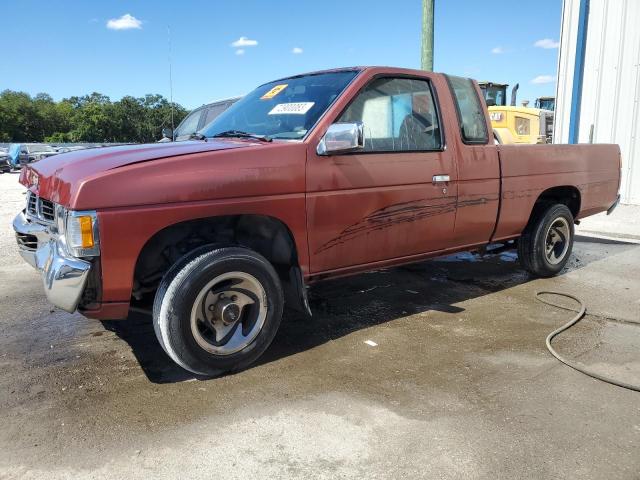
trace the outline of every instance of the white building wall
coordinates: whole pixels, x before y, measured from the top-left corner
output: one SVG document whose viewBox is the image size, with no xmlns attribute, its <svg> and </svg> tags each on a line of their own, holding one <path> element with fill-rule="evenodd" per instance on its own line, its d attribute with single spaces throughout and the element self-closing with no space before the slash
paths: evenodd
<svg viewBox="0 0 640 480">
<path fill-rule="evenodd" d="M 569 139 L 569 132 L 572 92 L 573 77 L 575 60 L 578 30 L 578 23 L 580 0 L 564 0 L 563 6 L 558 65 L 558 71 L 554 128 L 554 143 L 568 143 Z"/>
<path fill-rule="evenodd" d="M 620 145 L 622 153 L 622 176 L 621 192 L 624 203 L 640 204 L 640 120 L 640 0 L 590 0 L 578 140 L 581 143 L 616 143 Z M 564 0 L 560 53 L 558 67 L 558 78 L 554 142 L 566 144 L 569 140 L 569 128 L 571 116 L 571 101 L 578 29 L 580 0 Z"/>
</svg>

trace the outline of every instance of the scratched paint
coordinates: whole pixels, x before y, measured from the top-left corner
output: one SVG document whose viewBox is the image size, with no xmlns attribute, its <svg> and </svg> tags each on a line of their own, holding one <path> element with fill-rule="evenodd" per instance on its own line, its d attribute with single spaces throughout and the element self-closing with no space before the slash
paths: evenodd
<svg viewBox="0 0 640 480">
<path fill-rule="evenodd" d="M 498 195 L 470 195 L 458 201 L 453 197 L 444 197 L 445 203 L 436 204 L 432 202 L 443 199 L 422 199 L 390 205 L 374 211 L 366 216 L 361 220 L 349 226 L 338 235 L 321 246 L 315 253 L 320 253 L 338 245 L 342 244 L 375 231 L 385 229 L 402 223 L 413 222 L 421 219 L 449 213 L 458 209 L 498 201 Z"/>
<path fill-rule="evenodd" d="M 444 197 L 445 203 L 437 204 L 432 203 L 435 199 L 422 199 L 390 205 L 374 211 L 355 223 L 342 230 L 340 234 L 322 245 L 315 253 L 320 253 L 331 248 L 368 234 L 374 231 L 386 229 L 402 223 L 406 223 L 455 211 L 456 201 L 454 197 Z"/>
</svg>

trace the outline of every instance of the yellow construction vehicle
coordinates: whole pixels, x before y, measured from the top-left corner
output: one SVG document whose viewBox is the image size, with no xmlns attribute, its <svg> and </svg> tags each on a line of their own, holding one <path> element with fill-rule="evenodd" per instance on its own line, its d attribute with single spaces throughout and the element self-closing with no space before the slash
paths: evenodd
<svg viewBox="0 0 640 480">
<path fill-rule="evenodd" d="M 555 111 L 555 97 L 553 96 L 548 96 L 544 97 L 541 97 L 537 98 L 535 103 L 535 107 L 540 109 L 552 111 Z"/>
<path fill-rule="evenodd" d="M 488 108 L 496 142 L 502 144 L 526 144 L 551 143 L 553 130 L 553 112 L 536 108 L 512 106 L 493 106 Z"/>
<path fill-rule="evenodd" d="M 551 143 L 553 131 L 553 112 L 543 108 L 532 108 L 527 106 L 529 102 L 523 102 L 523 106 L 516 106 L 516 98 L 519 85 L 514 86 L 511 93 L 511 105 L 507 105 L 507 92 L 508 84 L 503 84 L 491 82 L 479 82 L 480 87 L 487 104 L 496 142 L 502 144 L 526 144 Z M 535 102 L 548 99 L 551 97 L 542 97 Z"/>
</svg>

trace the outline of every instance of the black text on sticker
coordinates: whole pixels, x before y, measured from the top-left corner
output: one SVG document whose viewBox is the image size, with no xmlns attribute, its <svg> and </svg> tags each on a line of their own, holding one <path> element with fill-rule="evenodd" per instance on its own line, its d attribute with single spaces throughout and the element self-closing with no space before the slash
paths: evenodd
<svg viewBox="0 0 640 480">
<path fill-rule="evenodd" d="M 299 102 L 297 103 L 286 103 L 278 104 L 268 113 L 269 115 L 284 114 L 306 114 L 313 106 L 315 102 Z"/>
</svg>

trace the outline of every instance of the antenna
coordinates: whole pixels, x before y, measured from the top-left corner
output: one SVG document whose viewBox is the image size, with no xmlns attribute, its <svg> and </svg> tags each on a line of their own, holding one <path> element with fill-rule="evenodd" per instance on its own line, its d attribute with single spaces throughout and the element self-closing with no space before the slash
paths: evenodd
<svg viewBox="0 0 640 480">
<path fill-rule="evenodd" d="M 172 132 L 174 129 L 174 109 L 173 96 L 172 77 L 172 73 L 171 50 L 171 34 L 170 27 L 168 24 L 167 28 L 168 40 L 168 52 L 169 74 L 170 101 L 171 109 L 171 126 Z"/>
</svg>

